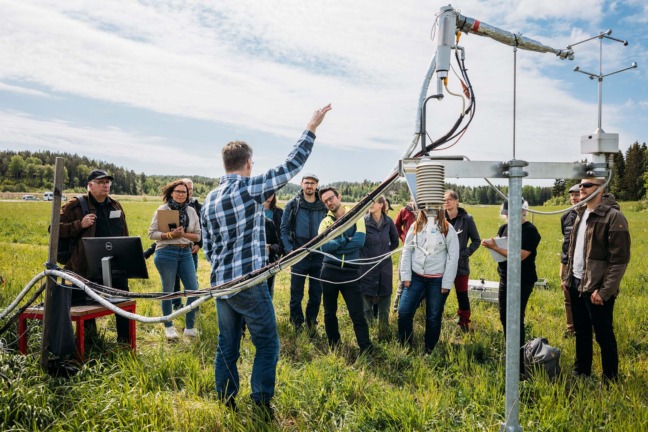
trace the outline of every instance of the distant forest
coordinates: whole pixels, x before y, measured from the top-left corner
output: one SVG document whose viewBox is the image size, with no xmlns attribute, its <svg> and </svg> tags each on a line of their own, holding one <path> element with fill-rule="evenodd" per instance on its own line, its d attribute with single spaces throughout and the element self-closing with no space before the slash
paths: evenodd
<svg viewBox="0 0 648 432">
<path fill-rule="evenodd" d="M 203 197 L 218 184 L 218 179 L 192 175 L 180 176 L 150 175 L 135 172 L 108 162 L 93 160 L 83 156 L 45 151 L 38 152 L 5 150 L 0 152 L 0 192 L 32 192 L 53 190 L 54 165 L 56 156 L 65 158 L 65 192 L 85 192 L 86 180 L 89 172 L 98 168 L 108 171 L 115 179 L 112 186 L 111 192 L 118 195 L 159 195 L 163 186 L 173 180 L 183 177 L 190 177 L 194 182 L 194 196 Z M 620 150 L 614 157 L 614 175 L 609 189 L 620 200 L 634 201 L 646 198 L 646 192 L 648 184 L 648 150 L 646 144 L 635 143 L 623 154 Z M 548 204 L 563 204 L 568 201 L 567 190 L 578 181 L 557 179 L 552 187 L 524 186 L 522 191 L 525 199 L 533 206 Z M 495 191 L 488 186 L 465 186 L 446 183 L 447 188 L 452 189 L 459 193 L 461 201 L 468 204 L 496 204 L 502 201 Z M 338 189 L 345 201 L 355 202 L 364 197 L 380 183 L 366 180 L 362 182 L 335 182 L 330 184 Z M 406 204 L 410 199 L 409 189 L 404 181 L 399 181 L 385 193 L 393 204 Z M 279 200 L 287 200 L 296 194 L 300 189 L 298 185 L 289 184 L 278 193 Z M 503 186 L 499 188 L 506 194 L 508 188 Z"/>
</svg>

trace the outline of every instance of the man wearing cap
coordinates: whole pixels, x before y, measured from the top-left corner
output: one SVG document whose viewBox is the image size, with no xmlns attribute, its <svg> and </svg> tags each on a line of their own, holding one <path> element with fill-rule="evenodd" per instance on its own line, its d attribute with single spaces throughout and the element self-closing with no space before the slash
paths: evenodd
<svg viewBox="0 0 648 432">
<path fill-rule="evenodd" d="M 320 223 L 326 215 L 327 211 L 326 207 L 319 197 L 318 188 L 319 179 L 315 174 L 307 173 L 301 178 L 301 191 L 294 197 L 287 202 L 280 225 L 281 239 L 286 254 L 308 242 L 317 235 Z M 311 253 L 291 268 L 290 307 L 290 321 L 296 331 L 301 331 L 305 321 L 309 331 L 314 331 L 322 299 L 322 287 L 318 280 L 322 267 L 322 255 L 317 253 Z M 306 279 L 309 278 L 308 301 L 306 307 L 305 316 L 302 308 Z"/>
<path fill-rule="evenodd" d="M 76 241 L 70 258 L 64 268 L 72 271 L 83 277 L 87 277 L 87 264 L 82 237 L 106 237 L 129 236 L 124 212 L 120 204 L 109 196 L 111 184 L 114 178 L 103 170 L 92 170 L 87 179 L 87 186 L 88 194 L 79 198 L 84 199 L 89 213 L 85 214 L 83 208 L 77 197 L 71 199 L 61 209 L 59 238 L 71 238 Z M 120 343 L 130 343 L 128 319 L 116 315 L 117 339 Z M 113 288 L 128 291 L 128 279 L 113 278 Z M 95 332 L 97 327 L 94 319 L 85 321 L 86 331 Z M 102 283 L 102 280 L 93 280 L 93 282 Z M 76 293 L 80 291 L 73 291 L 73 301 Z"/>
<path fill-rule="evenodd" d="M 613 195 L 604 192 L 604 178 L 585 178 L 579 184 L 581 202 L 591 197 L 584 207 L 578 208 L 578 215 L 574 223 L 568 255 L 568 264 L 563 268 L 562 283 L 569 288 L 576 343 L 576 353 L 573 376 L 590 376 L 593 353 L 592 328 L 600 348 L 604 380 L 615 380 L 618 376 L 618 350 L 613 325 L 613 311 L 621 280 L 629 263 L 631 241 L 627 221 Z"/>
<path fill-rule="evenodd" d="M 561 215 L 561 228 L 563 236 L 561 259 L 560 274 L 562 274 L 564 270 L 564 266 L 568 264 L 568 254 L 571 234 L 574 223 L 578 214 L 577 209 L 573 209 Z M 565 337 L 573 336 L 574 332 L 574 328 L 571 310 L 571 306 L 569 290 L 566 284 L 562 283 L 564 298 L 566 321 L 567 326 L 565 332 Z M 569 190 L 570 203 L 573 206 L 580 202 L 580 198 L 579 185 L 577 184 L 572 186 Z"/>
</svg>

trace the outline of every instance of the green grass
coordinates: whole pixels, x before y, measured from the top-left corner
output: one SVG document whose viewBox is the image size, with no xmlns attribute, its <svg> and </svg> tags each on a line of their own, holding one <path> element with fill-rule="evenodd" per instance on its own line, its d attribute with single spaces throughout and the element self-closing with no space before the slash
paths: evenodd
<svg viewBox="0 0 648 432">
<path fill-rule="evenodd" d="M 137 356 L 115 345 L 114 318 L 97 320 L 106 342 L 93 347 L 80 373 L 69 380 L 50 377 L 39 370 L 40 323 L 30 322 L 30 354 L 24 357 L 12 351 L 0 354 L 0 431 L 246 431 L 269 430 L 307 431 L 456 430 L 467 431 L 498 430 L 504 415 L 504 342 L 495 304 L 472 301 L 474 331 L 467 335 L 460 332 L 456 323 L 456 299 L 452 293 L 445 308 L 441 340 L 432 355 L 422 356 L 423 316 L 418 312 L 415 324 L 417 350 L 409 353 L 395 343 L 396 321 L 391 317 L 392 342 L 376 342 L 380 351 L 371 358 L 359 357 L 351 324 L 342 301 L 339 314 L 343 342 L 338 352 L 329 353 L 322 326 L 318 337 L 312 340 L 303 334 L 294 334 L 288 321 L 289 275 L 284 272 L 277 277 L 275 300 L 281 345 L 275 405 L 278 422 L 272 425 L 263 424 L 248 397 L 254 349 L 248 337 L 243 340 L 239 364 L 241 381 L 238 413 L 234 414 L 216 400 L 213 389 L 217 326 L 213 301 L 202 304 L 197 323 L 203 334 L 195 341 L 167 344 L 161 325 L 138 324 Z M 599 350 L 595 343 L 594 377 L 575 381 L 569 374 L 574 355 L 574 339 L 563 339 L 564 312 L 558 277 L 561 235 L 558 216 L 536 216 L 534 221 L 543 238 L 537 260 L 539 276 L 548 278 L 549 290 L 535 289 L 527 309 L 527 338 L 543 336 L 562 350 L 561 364 L 565 375 L 552 383 L 543 377 L 521 383 L 520 422 L 525 431 L 648 431 L 648 297 L 645 290 L 648 277 L 648 215 L 632 210 L 636 203 L 623 204 L 632 234 L 632 260 L 622 284 L 615 310 L 615 324 L 619 347 L 621 380 L 608 388 L 601 386 Z M 6 280 L 0 291 L 0 307 L 7 305 L 30 279 L 42 270 L 47 254 L 50 203 L 0 202 L 0 275 Z M 131 234 L 146 238 L 149 222 L 158 202 L 124 202 Z M 497 207 L 470 207 L 482 237 L 495 235 L 500 222 Z M 480 248 L 471 261 L 472 277 L 497 280 L 496 267 L 486 251 Z M 160 291 L 160 280 L 152 261 L 148 261 L 150 280 L 131 281 L 131 291 Z M 138 313 L 160 315 L 159 303 L 138 300 Z M 199 269 L 200 287 L 208 286 L 209 268 L 202 258 Z M 2 335 L 5 343 L 15 350 L 16 328 Z M 371 329 L 375 341 L 377 328 Z"/>
</svg>

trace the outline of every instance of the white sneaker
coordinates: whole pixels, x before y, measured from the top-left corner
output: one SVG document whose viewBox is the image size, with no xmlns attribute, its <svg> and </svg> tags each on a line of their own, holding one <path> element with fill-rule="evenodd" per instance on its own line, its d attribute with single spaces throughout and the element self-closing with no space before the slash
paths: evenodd
<svg viewBox="0 0 648 432">
<path fill-rule="evenodd" d="M 191 337 L 197 337 L 199 334 L 198 330 L 194 328 L 190 329 L 185 329 L 184 332 L 184 336 Z"/>
<path fill-rule="evenodd" d="M 166 337 L 168 340 L 177 339 L 179 338 L 179 336 L 176 331 L 174 327 L 166 327 L 165 330 Z"/>
</svg>

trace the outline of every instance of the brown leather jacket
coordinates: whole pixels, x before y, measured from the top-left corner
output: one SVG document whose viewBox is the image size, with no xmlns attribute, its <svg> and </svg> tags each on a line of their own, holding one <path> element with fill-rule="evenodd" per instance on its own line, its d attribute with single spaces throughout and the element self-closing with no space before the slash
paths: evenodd
<svg viewBox="0 0 648 432">
<path fill-rule="evenodd" d="M 592 292 L 598 289 L 600 297 L 605 301 L 618 294 L 620 283 L 630 260 L 630 251 L 631 241 L 627 221 L 613 195 L 609 194 L 604 194 L 601 202 L 590 214 L 586 222 L 583 278 L 579 288 L 580 292 Z M 578 212 L 571 235 L 568 265 L 563 267 L 562 280 L 567 286 L 571 286 L 571 281 L 574 251 L 578 229 L 585 207 L 581 207 Z"/>
<path fill-rule="evenodd" d="M 64 238 L 71 237 L 77 240 L 70 259 L 66 264 L 64 268 L 73 271 L 81 276 L 85 277 L 87 273 L 87 265 L 83 243 L 80 239 L 83 237 L 95 237 L 95 233 L 96 223 L 85 229 L 81 227 L 81 220 L 84 216 L 81 206 L 76 196 L 70 200 L 61 208 L 59 237 Z M 110 207 L 114 210 L 121 210 L 121 217 L 110 221 L 110 226 L 115 236 L 128 236 L 128 229 L 124 212 L 120 204 L 112 198 L 108 197 Z M 86 197 L 89 213 L 96 213 L 96 208 L 88 192 Z"/>
</svg>

